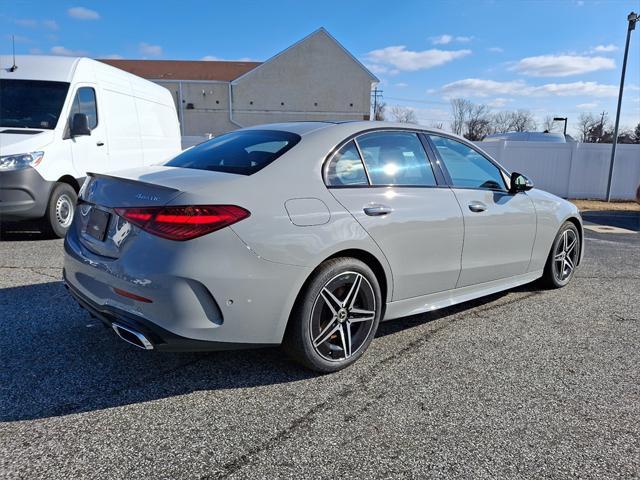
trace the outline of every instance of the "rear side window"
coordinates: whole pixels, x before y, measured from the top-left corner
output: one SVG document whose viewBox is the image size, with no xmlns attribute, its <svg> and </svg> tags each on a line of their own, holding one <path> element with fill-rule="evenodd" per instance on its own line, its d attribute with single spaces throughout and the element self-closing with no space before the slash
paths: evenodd
<svg viewBox="0 0 640 480">
<path fill-rule="evenodd" d="M 300 140 L 300 136 L 289 132 L 264 130 L 247 130 L 229 133 L 200 144 L 180 154 L 165 164 L 169 166 L 250 175 L 265 167 L 296 145 Z"/>
<path fill-rule="evenodd" d="M 82 87 L 77 90 L 71 109 L 70 118 L 71 120 L 75 114 L 80 113 L 87 115 L 88 119 L 88 125 L 91 130 L 95 129 L 98 123 L 98 116 L 95 91 L 92 87 Z"/>
<path fill-rule="evenodd" d="M 326 185 L 331 186 L 368 185 L 368 181 L 365 173 L 363 164 L 356 146 L 354 142 L 350 141 L 341 148 L 332 158 L 327 167 L 326 176 Z"/>
<path fill-rule="evenodd" d="M 394 132 L 386 131 L 368 133 L 357 138 L 372 185 L 430 186 L 436 186 L 436 181 L 431 166 L 421 142 L 416 134 L 411 132 Z"/>
</svg>

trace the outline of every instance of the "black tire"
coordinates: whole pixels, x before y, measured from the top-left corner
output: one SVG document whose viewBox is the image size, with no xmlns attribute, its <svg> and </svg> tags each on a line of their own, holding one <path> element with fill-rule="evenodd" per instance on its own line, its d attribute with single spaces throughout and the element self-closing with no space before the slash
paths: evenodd
<svg viewBox="0 0 640 480">
<path fill-rule="evenodd" d="M 375 336 L 380 320 L 383 307 L 383 301 L 378 280 L 372 270 L 363 262 L 357 259 L 344 257 L 329 260 L 323 263 L 307 283 L 300 295 L 289 320 L 282 347 L 295 360 L 311 370 L 323 373 L 335 372 L 352 364 L 362 356 Z M 334 334 L 330 334 L 334 328 L 338 329 Z M 331 304 L 339 308 L 333 310 Z M 327 292 L 333 293 L 331 298 Z M 325 337 L 326 341 L 318 341 Z M 318 342 L 313 341 L 314 335 Z"/>
<path fill-rule="evenodd" d="M 47 207 L 45 215 L 42 219 L 40 225 L 43 232 L 46 236 L 61 238 L 64 237 L 71 223 L 77 200 L 77 194 L 73 187 L 65 183 L 57 183 L 53 189 Z"/>
<path fill-rule="evenodd" d="M 571 222 L 567 221 L 560 228 L 552 245 L 545 267 L 542 279 L 542 283 L 549 288 L 561 288 L 567 285 L 573 277 L 579 260 L 582 246 L 579 232 L 575 225 Z M 565 249 L 565 239 L 569 240 L 568 241 L 569 248 L 575 239 L 575 244 L 569 252 L 569 255 L 562 256 L 561 254 Z M 566 257 L 572 266 L 565 262 Z"/>
</svg>

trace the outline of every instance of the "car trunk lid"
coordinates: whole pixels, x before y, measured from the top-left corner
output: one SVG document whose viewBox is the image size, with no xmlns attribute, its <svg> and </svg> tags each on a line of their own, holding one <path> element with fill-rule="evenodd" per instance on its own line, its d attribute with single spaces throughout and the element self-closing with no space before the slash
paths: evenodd
<svg viewBox="0 0 640 480">
<path fill-rule="evenodd" d="M 74 224 L 80 241 L 88 250 L 103 257 L 118 258 L 128 242 L 133 241 L 140 233 L 139 229 L 116 213 L 116 208 L 151 207 L 161 207 L 170 203 L 186 191 L 198 190 L 205 187 L 212 188 L 216 181 L 227 180 L 238 176 L 216 172 L 205 172 L 180 168 L 160 167 L 143 167 L 143 168 L 121 171 L 114 175 L 88 173 L 87 179 L 80 192 L 79 203 Z"/>
</svg>

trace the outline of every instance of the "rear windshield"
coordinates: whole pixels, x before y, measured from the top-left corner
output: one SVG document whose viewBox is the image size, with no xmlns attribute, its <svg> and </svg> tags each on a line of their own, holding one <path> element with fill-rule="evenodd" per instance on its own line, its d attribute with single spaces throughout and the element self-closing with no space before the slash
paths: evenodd
<svg viewBox="0 0 640 480">
<path fill-rule="evenodd" d="M 300 136 L 289 132 L 264 130 L 246 130 L 244 131 L 232 132 L 210 140 L 183 152 L 164 165 L 170 166 L 215 171 L 247 175 L 251 175 L 268 165 L 294 146 L 300 141 Z"/>
</svg>

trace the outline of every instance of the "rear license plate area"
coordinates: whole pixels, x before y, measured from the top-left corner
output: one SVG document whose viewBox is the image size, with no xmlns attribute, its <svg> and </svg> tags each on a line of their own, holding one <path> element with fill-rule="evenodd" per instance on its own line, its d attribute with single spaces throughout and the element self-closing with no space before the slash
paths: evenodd
<svg viewBox="0 0 640 480">
<path fill-rule="evenodd" d="M 90 236 L 100 241 L 104 241 L 105 236 L 110 217 L 110 213 L 96 208 L 92 208 L 89 215 L 89 219 L 86 226 L 86 233 Z"/>
</svg>

